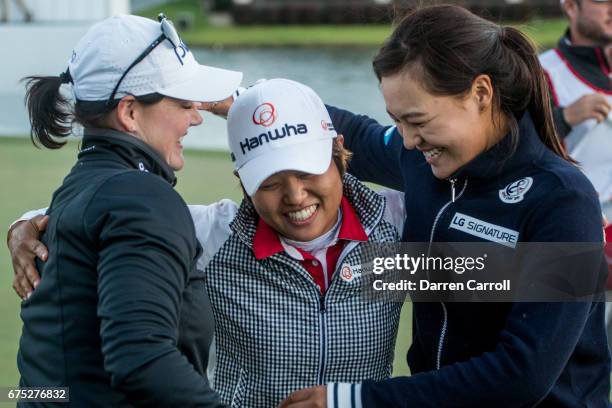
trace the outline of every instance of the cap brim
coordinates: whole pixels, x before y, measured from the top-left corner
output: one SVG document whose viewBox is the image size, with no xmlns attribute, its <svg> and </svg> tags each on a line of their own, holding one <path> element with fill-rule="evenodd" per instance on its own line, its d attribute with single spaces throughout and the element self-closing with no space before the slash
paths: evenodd
<svg viewBox="0 0 612 408">
<path fill-rule="evenodd" d="M 298 143 L 287 146 L 283 146 L 282 149 L 271 150 L 265 154 L 260 155 L 245 163 L 238 171 L 243 186 L 248 195 L 251 196 L 255 193 L 263 181 L 274 174 L 283 171 L 290 170 L 319 175 L 325 173 L 329 167 L 331 160 L 333 138 L 326 138 L 304 143 Z M 282 150 L 282 155 L 279 155 L 279 150 Z M 272 154 L 276 157 L 271 158 Z"/>
<path fill-rule="evenodd" d="M 176 85 L 158 91 L 163 95 L 179 99 L 201 102 L 219 101 L 229 97 L 239 87 L 243 76 L 242 72 L 227 70 L 203 65 L 199 65 L 190 78 Z"/>
</svg>

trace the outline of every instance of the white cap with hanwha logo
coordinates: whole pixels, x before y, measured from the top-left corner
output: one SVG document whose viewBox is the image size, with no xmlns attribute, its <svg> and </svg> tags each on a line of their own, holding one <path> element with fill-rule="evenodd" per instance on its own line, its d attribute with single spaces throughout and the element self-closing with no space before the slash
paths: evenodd
<svg viewBox="0 0 612 408">
<path fill-rule="evenodd" d="M 329 167 L 332 155 L 332 141 L 337 136 L 328 112 L 319 96 L 310 88 L 300 83 L 285 79 L 271 79 L 257 84 L 240 94 L 229 110 L 227 123 L 229 143 L 235 168 L 248 195 L 252 196 L 263 181 L 275 173 L 290 170 L 313 174 L 323 174 Z"/>
</svg>

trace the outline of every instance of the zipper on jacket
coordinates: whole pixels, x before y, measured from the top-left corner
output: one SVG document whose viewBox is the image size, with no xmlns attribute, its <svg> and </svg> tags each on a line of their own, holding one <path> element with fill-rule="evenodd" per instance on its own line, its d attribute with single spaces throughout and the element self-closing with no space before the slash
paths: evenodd
<svg viewBox="0 0 612 408">
<path fill-rule="evenodd" d="M 441 330 L 437 349 L 436 362 L 436 370 L 439 370 L 441 365 L 441 358 L 443 346 L 447 329 L 448 323 L 448 316 L 446 307 L 444 302 L 440 302 L 442 306 L 443 312 L 443 322 Z"/>
<path fill-rule="evenodd" d="M 326 368 L 327 348 L 327 333 L 326 314 L 325 295 L 319 295 L 319 327 L 321 335 L 320 342 L 320 360 L 318 376 L 317 380 L 319 384 L 324 384 L 324 376 Z M 353 249 L 359 245 L 360 242 L 352 241 L 347 243 L 341 252 L 336 263 L 334 274 L 340 269 L 344 260 Z M 381 221 L 384 217 L 384 211 L 381 211 L 379 217 L 373 222 L 373 226 L 365 229 L 366 235 L 369 237 L 371 233 Z M 332 281 L 327 290 L 331 290 L 332 283 L 336 278 L 332 276 Z"/>
<path fill-rule="evenodd" d="M 430 234 L 430 238 L 429 242 L 430 244 L 429 248 L 430 250 L 431 244 L 433 241 L 436 228 L 439 220 L 448 207 L 463 195 L 468 184 L 468 180 L 466 179 L 462 188 L 457 196 L 456 193 L 455 184 L 457 180 L 453 178 L 449 180 L 451 184 L 451 200 L 441 207 L 436 216 L 434 220 Z M 429 255 L 429 249 L 427 254 Z"/>
<path fill-rule="evenodd" d="M 319 327 L 321 335 L 320 342 L 320 360 L 318 376 L 317 380 L 320 385 L 324 384 L 324 376 L 326 368 L 327 348 L 327 333 L 326 314 L 325 295 L 319 295 Z M 334 275 L 340 269 L 344 260 L 353 249 L 359 245 L 359 242 L 351 241 L 344 247 L 339 256 L 335 266 Z M 380 215 L 371 228 L 365 229 L 366 235 L 368 236 L 384 217 L 384 211 L 380 211 Z M 332 281 L 327 289 L 329 291 L 336 277 L 332 277 Z"/>
<path fill-rule="evenodd" d="M 320 294 L 319 301 L 319 326 L 321 335 L 320 340 L 320 359 L 318 376 L 317 380 L 320 385 L 324 384 L 324 374 L 326 366 L 327 330 L 326 323 L 326 319 L 325 312 L 326 314 L 325 296 Z"/>
<path fill-rule="evenodd" d="M 431 245 L 433 241 L 436 227 L 439 220 L 448 207 L 463 195 L 466 189 L 468 182 L 466 177 L 463 187 L 457 196 L 455 186 L 457 179 L 455 178 L 449 179 L 451 186 L 451 200 L 441 207 L 434 220 L 431 231 L 428 252 L 428 256 L 430 255 Z M 436 369 L 440 369 L 442 352 L 448 325 L 448 314 L 444 302 L 440 302 L 443 310 L 443 320 L 437 349 L 436 362 Z"/>
</svg>

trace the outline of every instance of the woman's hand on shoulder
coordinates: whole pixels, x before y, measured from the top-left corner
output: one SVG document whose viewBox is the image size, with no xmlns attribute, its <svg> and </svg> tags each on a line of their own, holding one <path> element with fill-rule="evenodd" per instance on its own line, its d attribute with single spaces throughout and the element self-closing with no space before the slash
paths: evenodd
<svg viewBox="0 0 612 408">
<path fill-rule="evenodd" d="M 48 216 L 38 215 L 31 219 L 18 222 L 10 228 L 7 237 L 7 244 L 11 257 L 14 272 L 13 287 L 18 296 L 24 300 L 28 298 L 40 282 L 40 276 L 36 268 L 35 261 L 37 257 L 43 261 L 46 261 L 48 257 L 48 251 L 46 247 L 39 239 L 40 233 L 46 229 L 49 218 Z"/>
</svg>

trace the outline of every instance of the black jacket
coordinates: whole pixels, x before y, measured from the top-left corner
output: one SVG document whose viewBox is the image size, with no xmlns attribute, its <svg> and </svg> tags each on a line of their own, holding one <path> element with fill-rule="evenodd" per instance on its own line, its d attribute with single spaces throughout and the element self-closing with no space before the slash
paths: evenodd
<svg viewBox="0 0 612 408">
<path fill-rule="evenodd" d="M 51 220 L 41 240 L 49 247 L 49 260 L 38 264 L 42 279 L 32 296 L 22 304 L 23 329 L 18 356 L 21 387 L 69 386 L 71 407 L 178 406 L 211 407 L 221 405 L 206 378 L 208 352 L 213 333 L 213 325 L 209 302 L 205 292 L 202 272 L 195 270 L 196 260 L 202 250 L 197 241 L 191 216 L 183 200 L 173 189 L 175 180 L 173 172 L 154 150 L 134 137 L 113 130 L 87 129 L 77 162 L 54 195 L 48 211 Z"/>
<path fill-rule="evenodd" d="M 395 378 L 381 382 L 365 381 L 361 389 L 362 407 L 532 407 L 609 407 L 610 360 L 604 323 L 604 302 L 579 302 L 456 303 L 422 302 L 413 304 L 413 339 L 407 359 L 413 376 Z M 409 242 L 491 242 L 489 238 L 451 227 L 454 217 L 460 214 L 516 232 L 517 242 L 602 242 L 601 211 L 596 193 L 580 170 L 557 156 L 541 142 L 529 114 L 525 114 L 519 124 L 519 143 L 514 152 L 510 135 L 463 167 L 449 181 L 435 178 L 422 153 L 417 150 L 406 150 L 395 127 L 383 127 L 372 119 L 329 107 L 335 129 L 345 137 L 345 146 L 354 153 L 349 170 L 359 178 L 405 191 L 406 217 L 402 240 Z M 523 178 L 531 178 L 533 183 L 523 199 L 512 202 L 504 201 L 501 194 Z M 456 197 L 453 202 L 451 190 L 456 185 Z"/>
</svg>

